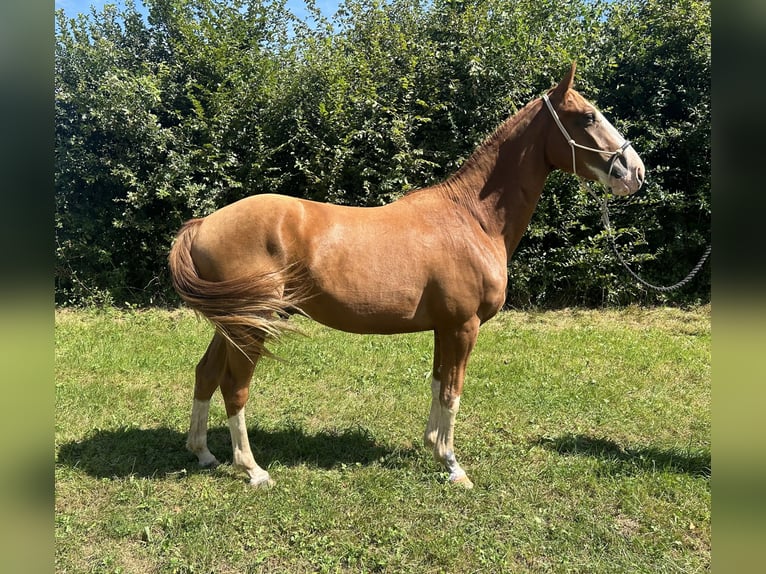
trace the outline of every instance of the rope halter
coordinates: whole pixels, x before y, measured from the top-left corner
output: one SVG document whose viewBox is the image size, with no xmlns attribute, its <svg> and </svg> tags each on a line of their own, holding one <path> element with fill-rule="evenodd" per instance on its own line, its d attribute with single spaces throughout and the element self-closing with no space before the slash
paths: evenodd
<svg viewBox="0 0 766 574">
<path fill-rule="evenodd" d="M 542 97 L 554 120 L 570 147 L 572 152 L 573 174 L 579 178 L 580 186 L 584 189 L 601 204 L 602 216 L 602 221 L 613 251 L 619 261 L 632 277 L 644 286 L 662 292 L 669 292 L 680 288 L 689 282 L 699 271 L 711 252 L 711 248 L 709 244 L 701 258 L 685 278 L 672 285 L 666 286 L 659 286 L 648 282 L 638 275 L 627 263 L 617 248 L 614 235 L 609 217 L 608 206 L 608 194 L 600 198 L 583 179 L 577 174 L 576 165 L 575 148 L 586 150 L 611 156 L 609 166 L 608 177 L 611 177 L 613 167 L 618 158 L 623 156 L 625 150 L 633 144 L 627 140 L 615 151 L 606 151 L 586 146 L 576 143 L 566 130 L 546 93 Z"/>
<path fill-rule="evenodd" d="M 607 176 L 611 178 L 613 168 L 616 161 L 624 155 L 624 151 L 633 143 L 627 140 L 615 151 L 607 151 L 578 144 L 570 135 L 562 123 L 547 94 L 544 94 L 542 97 L 554 120 L 570 147 L 572 154 L 573 173 L 577 176 L 575 148 L 607 155 L 612 157 L 609 163 L 609 168 Z"/>
</svg>

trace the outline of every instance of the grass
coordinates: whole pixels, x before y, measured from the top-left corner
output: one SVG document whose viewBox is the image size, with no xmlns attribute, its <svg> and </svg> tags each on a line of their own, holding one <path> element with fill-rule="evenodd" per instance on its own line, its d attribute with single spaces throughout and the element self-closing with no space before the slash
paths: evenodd
<svg viewBox="0 0 766 574">
<path fill-rule="evenodd" d="M 686 310 L 632 308 L 606 311 L 504 312 L 483 328 L 469 368 L 456 430 L 457 454 L 477 487 L 471 491 L 451 487 L 419 441 L 428 415 L 431 333 L 383 337 L 347 335 L 301 319 L 306 337 L 290 337 L 273 348 L 286 361 L 263 360 L 257 368 L 247 412 L 251 442 L 257 460 L 278 483 L 269 491 L 249 490 L 242 474 L 230 468 L 231 452 L 222 399 L 216 394 L 211 406 L 210 448 L 224 464 L 214 471 L 197 469 L 195 457 L 184 450 L 195 367 L 211 335 L 209 326 L 187 311 L 58 311 L 56 315 L 56 531 L 56 572 L 196 573 L 305 572 L 704 572 L 710 569 L 710 308 Z"/>
</svg>

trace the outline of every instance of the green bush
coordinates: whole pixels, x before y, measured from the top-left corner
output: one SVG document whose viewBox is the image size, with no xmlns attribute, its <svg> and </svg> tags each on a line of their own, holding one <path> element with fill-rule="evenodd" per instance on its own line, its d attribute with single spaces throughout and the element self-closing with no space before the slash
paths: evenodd
<svg viewBox="0 0 766 574">
<path fill-rule="evenodd" d="M 650 172 L 646 189 L 628 201 L 612 202 L 619 244 L 635 267 L 656 282 L 675 282 L 689 270 L 710 238 L 710 1 L 667 1 L 449 0 L 346 0 L 328 21 L 308 2 L 313 21 L 300 22 L 277 0 L 146 0 L 150 15 L 145 20 L 129 1 L 123 9 L 110 6 L 72 21 L 57 12 L 56 53 L 56 294 L 58 303 L 175 304 L 164 261 L 174 233 L 186 218 L 203 215 L 250 194 L 273 192 L 350 205 L 379 205 L 448 176 L 503 119 L 555 83 L 572 60 L 578 61 L 577 88 L 596 103 L 635 144 Z M 666 296 L 645 292 L 618 265 L 599 222 L 599 206 L 579 189 L 573 176 L 552 175 L 529 229 L 509 267 L 509 304 L 516 306 L 596 305 L 631 302 L 688 304 L 710 299 L 709 266 L 684 290 Z"/>
</svg>

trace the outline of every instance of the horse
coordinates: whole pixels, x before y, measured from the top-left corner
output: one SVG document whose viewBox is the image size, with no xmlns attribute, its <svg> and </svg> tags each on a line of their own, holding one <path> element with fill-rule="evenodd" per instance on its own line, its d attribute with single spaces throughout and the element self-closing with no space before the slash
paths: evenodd
<svg viewBox="0 0 766 574">
<path fill-rule="evenodd" d="M 615 196 L 636 193 L 644 181 L 645 169 L 639 155 L 599 111 L 572 87 L 576 66 L 574 62 L 558 84 L 511 116 L 486 138 L 454 174 L 438 184 L 410 192 L 381 207 L 340 206 L 275 194 L 252 195 L 223 207 L 205 217 L 189 220 L 179 231 L 169 253 L 169 266 L 174 287 L 185 303 L 212 322 L 216 331 L 196 369 L 191 419 L 186 446 L 204 467 L 216 467 L 218 462 L 207 446 L 208 405 L 217 387 L 221 389 L 231 436 L 234 467 L 244 471 L 252 487 L 271 487 L 275 481 L 255 461 L 248 439 L 245 415 L 250 383 L 258 359 L 270 354 L 264 343 L 290 329 L 289 317 L 297 312 L 334 329 L 361 334 L 387 334 L 432 331 L 434 340 L 430 412 L 422 440 L 449 475 L 449 482 L 468 488 L 474 487 L 454 451 L 454 434 L 467 365 L 481 325 L 492 318 L 506 302 L 507 265 L 531 219 L 548 176 L 555 168 L 607 186 Z"/>
</svg>

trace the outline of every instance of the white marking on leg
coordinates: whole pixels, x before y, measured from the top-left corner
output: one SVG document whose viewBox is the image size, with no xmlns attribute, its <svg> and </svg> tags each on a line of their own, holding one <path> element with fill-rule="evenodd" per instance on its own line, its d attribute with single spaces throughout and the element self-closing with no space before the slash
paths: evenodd
<svg viewBox="0 0 766 574">
<path fill-rule="evenodd" d="M 460 399 L 459 397 L 455 399 L 452 409 L 439 404 L 439 415 L 438 422 L 437 439 L 434 453 L 438 459 L 450 473 L 450 481 L 454 480 L 465 474 L 456 459 L 454 452 L 454 426 L 457 413 L 459 409 Z"/>
<path fill-rule="evenodd" d="M 243 470 L 248 474 L 249 480 L 249 484 L 254 487 L 270 487 L 275 483 L 270 477 L 268 472 L 263 469 L 255 462 L 249 443 L 246 425 L 244 407 L 237 414 L 229 417 L 228 421 L 232 441 L 233 459 L 233 465 Z"/>
<path fill-rule="evenodd" d="M 436 444 L 434 448 L 434 456 L 445 468 L 450 474 L 449 478 L 450 482 L 460 484 L 468 488 L 472 488 L 473 484 L 467 476 L 466 473 L 458 462 L 454 452 L 454 429 L 456 416 L 459 409 L 460 401 L 460 397 L 457 397 L 454 401 L 452 408 L 447 407 L 439 403 L 439 412 L 437 436 Z"/>
<path fill-rule="evenodd" d="M 207 467 L 215 467 L 219 464 L 215 456 L 208 450 L 207 443 L 207 430 L 209 411 L 209 401 L 203 401 L 194 399 L 192 409 L 190 426 L 186 444 L 187 449 L 197 456 L 200 466 Z"/>
<path fill-rule="evenodd" d="M 439 397 L 441 384 L 439 380 L 433 377 L 432 376 L 431 382 L 432 398 L 429 417 L 424 436 L 424 443 L 427 448 L 433 448 L 436 443 L 440 413 L 440 406 Z"/>
</svg>

